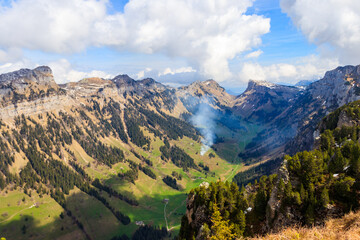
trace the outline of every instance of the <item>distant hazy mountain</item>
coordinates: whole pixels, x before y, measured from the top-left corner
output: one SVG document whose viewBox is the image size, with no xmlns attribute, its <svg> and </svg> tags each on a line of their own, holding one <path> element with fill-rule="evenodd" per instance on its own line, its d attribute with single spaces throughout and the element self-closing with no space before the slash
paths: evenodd
<svg viewBox="0 0 360 240">
<path fill-rule="evenodd" d="M 307 86 L 311 84 L 311 83 L 315 81 L 316 80 L 302 80 L 298 82 L 294 85 L 297 86 Z"/>
</svg>

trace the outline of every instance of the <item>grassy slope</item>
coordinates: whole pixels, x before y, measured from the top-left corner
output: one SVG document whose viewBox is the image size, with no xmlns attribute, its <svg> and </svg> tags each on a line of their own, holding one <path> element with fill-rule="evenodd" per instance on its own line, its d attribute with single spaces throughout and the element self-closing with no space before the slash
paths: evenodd
<svg viewBox="0 0 360 240">
<path fill-rule="evenodd" d="M 72 148 L 79 163 L 84 166 L 88 174 L 92 177 L 96 177 L 100 179 L 105 183 L 121 193 L 131 196 L 139 201 L 139 206 L 132 206 L 116 198 L 110 198 L 107 193 L 102 193 L 114 207 L 130 217 L 132 222 L 127 227 L 117 223 L 117 221 L 110 221 L 102 224 L 109 228 L 109 235 L 123 233 L 130 235 L 135 231 L 137 227 L 134 221 L 142 221 L 146 224 L 151 224 L 159 226 L 165 226 L 164 209 L 165 205 L 162 200 L 166 198 L 170 200 L 166 208 L 166 214 L 169 228 L 174 230 L 176 234 L 180 228 L 181 216 L 186 212 L 186 193 L 191 189 L 198 186 L 204 181 L 215 181 L 219 179 L 226 180 L 230 180 L 242 166 L 240 165 L 233 165 L 222 159 L 217 156 L 210 159 L 208 155 L 211 152 L 216 153 L 211 149 L 203 156 L 199 155 L 201 144 L 186 137 L 180 140 L 170 142 L 175 144 L 185 150 L 194 159 L 197 164 L 201 162 L 210 167 L 210 171 L 215 173 L 215 176 L 206 175 L 204 172 L 200 172 L 192 169 L 187 173 L 170 162 L 165 162 L 160 159 L 161 154 L 159 149 L 163 144 L 162 140 L 147 131 L 143 132 L 151 138 L 151 151 L 147 152 L 132 144 L 126 145 L 120 141 L 112 137 L 103 139 L 104 143 L 121 148 L 124 151 L 126 158 L 139 163 L 142 162 L 130 152 L 130 148 L 152 161 L 153 165 L 152 169 L 157 176 L 156 180 L 152 179 L 140 171 L 138 180 L 134 184 L 122 181 L 117 177 L 117 173 L 126 171 L 130 168 L 127 163 L 119 163 L 114 165 L 111 169 L 105 166 L 95 166 L 95 161 L 84 152 L 77 144 L 73 144 Z M 173 171 L 180 173 L 183 178 L 178 183 L 183 187 L 181 191 L 174 190 L 163 183 L 162 178 L 167 175 L 171 175 Z M 90 161 L 91 167 L 85 167 Z M 90 204 L 87 208 L 95 208 Z M 113 228 L 116 224 L 117 228 Z"/>
<path fill-rule="evenodd" d="M 4 237 L 8 239 L 55 239 L 55 237 L 67 239 L 71 238 L 75 239 L 84 239 L 84 236 L 80 229 L 72 222 L 72 219 L 66 216 L 62 220 L 59 216 L 63 210 L 61 206 L 56 203 L 49 195 L 44 195 L 41 199 L 35 190 L 31 191 L 31 197 L 18 190 L 14 190 L 7 193 L 4 191 L 0 193 L 0 237 Z M 23 226 L 26 226 L 26 234 L 22 230 Z M 21 200 L 25 197 L 25 201 Z M 34 206 L 35 203 L 38 206 Z"/>
<path fill-rule="evenodd" d="M 78 164 L 82 165 L 91 178 L 98 178 L 121 193 L 134 198 L 140 203 L 138 207 L 131 206 L 125 202 L 115 198 L 109 198 L 108 194 L 102 193 L 116 209 L 129 216 L 132 221 L 130 225 L 125 226 L 118 222 L 111 212 L 107 209 L 97 200 L 77 190 L 71 192 L 67 199 L 69 208 L 83 225 L 86 232 L 95 239 L 108 239 L 115 235 L 126 234 L 131 235 L 136 229 L 135 221 L 142 221 L 146 224 L 151 224 L 159 226 L 165 226 L 163 198 L 171 199 L 166 207 L 166 215 L 169 228 L 173 229 L 175 233 L 179 232 L 181 217 L 186 211 L 185 205 L 186 193 L 204 181 L 231 180 L 234 175 L 242 169 L 242 164 L 238 164 L 238 158 L 227 159 L 228 156 L 238 156 L 234 153 L 243 149 L 246 143 L 250 141 L 252 137 L 236 141 L 229 145 L 217 146 L 218 152 L 210 149 L 204 156 L 200 156 L 201 143 L 195 141 L 186 137 L 176 141 L 171 141 L 171 144 L 177 145 L 194 158 L 196 164 L 202 163 L 209 166 L 211 174 L 194 170 L 186 172 L 174 165 L 171 161 L 165 162 L 160 158 L 161 154 L 159 148 L 164 144 L 162 140 L 142 128 L 144 134 L 152 139 L 149 153 L 131 143 L 125 144 L 112 136 L 100 140 L 106 144 L 118 147 L 124 151 L 126 158 L 141 164 L 141 161 L 129 150 L 133 149 L 138 153 L 152 161 L 153 165 L 152 169 L 157 176 L 156 180 L 150 178 L 140 171 L 135 185 L 121 180 L 117 177 L 117 173 L 127 171 L 129 167 L 128 163 L 118 163 L 110 167 L 100 164 L 87 154 L 75 140 L 71 146 L 65 146 L 73 151 Z M 171 175 L 173 171 L 180 173 L 183 179 L 177 182 L 182 187 L 181 191 L 174 190 L 163 183 L 162 178 L 167 175 Z M 60 232 L 56 231 L 49 233 L 43 231 L 43 237 L 71 234 L 75 232 L 83 234 L 74 224 L 71 231 Z M 20 155 L 15 159 L 19 159 L 14 165 L 12 171 L 17 172 L 28 161 L 24 161 Z M 235 139 L 242 135 L 242 130 L 231 136 L 225 131 L 226 137 Z M 42 208 L 43 216 L 53 215 L 52 209 Z M 56 219 L 48 220 L 45 226 L 59 224 Z M 58 217 L 62 209 L 55 201 L 48 197 L 58 208 Z M 258 131 L 251 126 L 246 130 L 250 132 Z M 216 158 L 209 158 L 209 152 L 215 153 Z M 6 196 L 6 201 L 12 197 Z M 42 219 L 38 225 L 45 220 Z M 107 230 L 104 236 L 104 229 Z"/>
<path fill-rule="evenodd" d="M 99 201 L 93 197 L 86 194 L 75 188 L 75 189 L 70 192 L 69 196 L 67 196 L 67 204 L 69 209 L 77 218 L 84 226 L 84 230 L 88 233 L 91 238 L 96 239 L 111 239 L 115 234 L 119 235 L 121 233 L 120 230 L 121 223 L 119 223 L 113 214 Z"/>
<path fill-rule="evenodd" d="M 252 238 L 254 240 L 291 240 L 296 239 L 317 240 L 319 239 L 336 240 L 360 239 L 360 212 L 355 213 L 350 213 L 341 218 L 337 219 L 331 219 L 327 221 L 323 227 L 303 228 L 299 227 L 289 228 L 284 230 L 279 233 L 274 234 L 270 234 L 262 237 Z"/>
</svg>

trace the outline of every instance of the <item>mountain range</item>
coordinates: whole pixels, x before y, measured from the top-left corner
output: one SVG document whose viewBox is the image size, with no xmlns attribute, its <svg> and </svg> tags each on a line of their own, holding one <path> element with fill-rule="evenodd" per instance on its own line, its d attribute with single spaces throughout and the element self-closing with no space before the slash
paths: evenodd
<svg viewBox="0 0 360 240">
<path fill-rule="evenodd" d="M 323 78 L 306 86 L 287 86 L 261 81 L 250 80 L 246 91 L 238 96 L 230 95 L 214 80 L 195 82 L 187 86 L 176 88 L 166 86 L 152 79 L 135 80 L 126 75 L 119 75 L 112 79 L 90 78 L 61 85 L 57 84 L 49 67 L 41 66 L 32 70 L 26 69 L 0 75 L 0 147 L 2 154 L 0 160 L 0 193 L 4 201 L 0 205 L 0 232 L 10 239 L 108 239 L 125 234 L 129 236 L 146 231 L 141 226 L 145 224 L 165 227 L 174 234 L 179 232 L 182 215 L 186 213 L 186 193 L 205 182 L 238 179 L 262 165 L 272 163 L 270 173 L 279 168 L 284 154 L 290 154 L 314 148 L 322 130 L 319 126 L 320 121 L 331 112 L 346 104 L 360 99 L 360 66 L 344 66 L 327 72 Z M 261 176 L 255 175 L 236 181 L 239 186 Z M 105 229 L 97 229 L 100 224 Z"/>
</svg>

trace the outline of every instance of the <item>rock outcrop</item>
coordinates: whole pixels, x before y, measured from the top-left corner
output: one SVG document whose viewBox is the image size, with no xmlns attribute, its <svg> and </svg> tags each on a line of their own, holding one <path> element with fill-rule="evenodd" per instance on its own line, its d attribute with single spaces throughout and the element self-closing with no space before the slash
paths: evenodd
<svg viewBox="0 0 360 240">
<path fill-rule="evenodd" d="M 297 98 L 299 93 L 304 89 L 295 87 L 279 85 L 271 83 L 264 81 L 258 81 L 250 80 L 247 88 L 244 93 L 238 96 L 235 100 L 233 106 L 233 110 L 242 116 L 250 120 L 269 123 L 280 114 L 287 108 L 292 105 Z"/>
</svg>

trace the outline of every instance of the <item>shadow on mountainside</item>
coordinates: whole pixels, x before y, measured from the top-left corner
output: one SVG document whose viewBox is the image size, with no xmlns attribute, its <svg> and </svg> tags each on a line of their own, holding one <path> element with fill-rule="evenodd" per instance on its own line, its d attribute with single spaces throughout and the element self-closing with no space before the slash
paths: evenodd
<svg viewBox="0 0 360 240">
<path fill-rule="evenodd" d="M 35 219 L 33 215 L 25 214 L 27 215 L 22 215 L 20 219 L 12 220 L 7 221 L 0 224 L 0 236 L 10 240 L 13 239 L 19 240 L 46 239 L 60 239 L 58 240 L 67 239 L 86 239 L 84 234 L 78 227 L 71 217 L 67 216 L 63 218 L 58 217 L 55 221 L 45 225 L 40 226 L 40 219 Z"/>
</svg>

